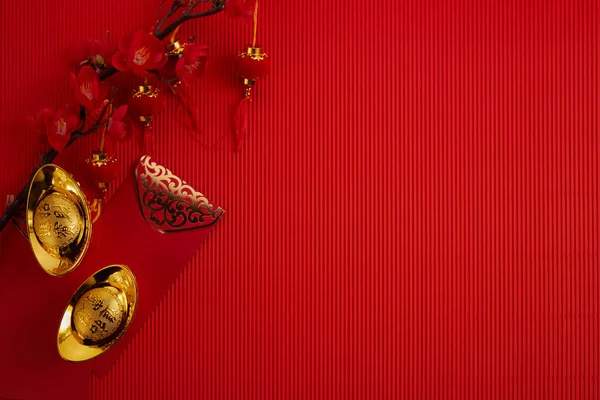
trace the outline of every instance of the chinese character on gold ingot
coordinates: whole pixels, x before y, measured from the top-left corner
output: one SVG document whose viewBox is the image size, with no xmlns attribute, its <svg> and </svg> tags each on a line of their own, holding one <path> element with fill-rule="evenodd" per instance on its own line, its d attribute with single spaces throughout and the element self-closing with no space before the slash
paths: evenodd
<svg viewBox="0 0 600 400">
<path fill-rule="evenodd" d="M 70 233 L 70 229 L 68 226 L 62 225 L 58 222 L 55 222 L 54 226 L 54 230 L 55 234 L 58 238 L 65 238 Z"/>
<path fill-rule="evenodd" d="M 73 211 L 71 207 L 65 205 L 59 204 L 55 206 L 54 216 L 57 218 L 66 219 L 70 222 L 72 222 L 70 215 Z"/>
<path fill-rule="evenodd" d="M 102 310 L 99 314 L 100 317 L 105 319 L 109 322 L 111 323 L 115 323 L 117 321 L 118 317 L 118 315 L 116 311 L 110 310 L 108 306 L 106 308 Z"/>
<path fill-rule="evenodd" d="M 89 295 L 87 298 L 87 299 L 92 305 L 94 311 L 96 311 L 101 308 L 104 304 L 104 303 L 103 299 L 100 298 L 93 295 Z"/>
<path fill-rule="evenodd" d="M 48 218 L 51 214 L 50 209 L 50 205 L 47 203 L 43 204 L 38 210 L 38 213 L 45 218 Z"/>
<path fill-rule="evenodd" d="M 104 332 L 108 332 L 106 329 L 106 323 L 101 320 L 95 320 L 94 323 L 96 325 L 92 325 L 90 328 L 91 331 L 94 335 L 98 330 L 99 329 Z"/>
<path fill-rule="evenodd" d="M 36 234 L 38 237 L 50 237 L 51 235 L 51 226 L 49 223 L 46 222 L 44 223 L 37 225 Z"/>
</svg>

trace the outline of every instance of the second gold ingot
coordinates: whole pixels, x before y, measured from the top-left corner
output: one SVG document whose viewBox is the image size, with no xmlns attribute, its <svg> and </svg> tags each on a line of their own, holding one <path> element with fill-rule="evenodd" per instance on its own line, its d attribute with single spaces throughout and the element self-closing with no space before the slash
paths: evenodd
<svg viewBox="0 0 600 400">
<path fill-rule="evenodd" d="M 112 265 L 98 271 L 84 282 L 71 298 L 64 312 L 59 328 L 57 339 L 57 345 L 60 356 L 64 359 L 70 361 L 84 361 L 97 357 L 109 350 L 122 338 L 132 321 L 135 312 L 137 300 L 137 284 L 134 276 L 126 265 Z"/>
</svg>

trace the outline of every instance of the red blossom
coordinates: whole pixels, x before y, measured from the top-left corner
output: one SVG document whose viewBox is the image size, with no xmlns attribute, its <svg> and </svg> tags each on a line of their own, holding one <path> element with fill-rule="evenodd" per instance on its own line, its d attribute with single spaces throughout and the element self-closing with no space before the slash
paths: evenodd
<svg viewBox="0 0 600 400">
<path fill-rule="evenodd" d="M 55 112 L 49 108 L 44 108 L 39 111 L 36 116 L 33 120 L 33 124 L 36 134 L 45 134 L 46 130 L 46 122 L 48 118 L 54 117 Z"/>
<path fill-rule="evenodd" d="M 204 72 L 208 55 L 208 47 L 204 45 L 200 45 L 193 43 L 186 46 L 184 50 L 183 55 L 178 61 L 176 67 L 176 75 L 184 79 L 188 84 L 194 79 L 198 77 Z"/>
<path fill-rule="evenodd" d="M 156 37 L 143 31 L 138 32 L 124 36 L 119 42 L 119 50 L 112 58 L 113 64 L 119 71 L 132 71 L 137 75 L 144 77 L 150 76 L 148 70 L 157 70 L 161 68 L 166 64 L 167 60 L 163 43 Z"/>
<path fill-rule="evenodd" d="M 109 118 L 107 122 L 107 132 L 108 136 L 115 140 L 119 141 L 123 141 L 129 139 L 130 135 L 131 120 L 126 116 L 128 105 L 123 105 L 115 110 Z"/>
<path fill-rule="evenodd" d="M 89 66 L 84 66 L 76 77 L 72 72 L 70 81 L 71 87 L 78 102 L 82 106 L 91 113 L 95 114 L 98 110 L 102 108 L 104 101 L 107 97 L 109 89 L 108 84 L 100 82 L 97 72 Z"/>
<path fill-rule="evenodd" d="M 256 8 L 256 4 L 257 0 L 227 0 L 224 7 L 225 12 L 229 17 L 236 18 L 249 18 L 253 16 Z"/>
<path fill-rule="evenodd" d="M 50 117 L 51 119 L 54 115 L 54 111 L 49 108 L 44 108 L 38 112 L 36 116 L 29 118 L 30 126 L 38 137 L 39 143 L 45 147 L 48 143 L 48 139 L 46 133 L 46 119 Z"/>
<path fill-rule="evenodd" d="M 117 48 L 115 45 L 111 44 L 103 40 L 93 39 L 88 42 L 89 48 L 89 52 L 90 58 L 92 63 L 102 68 L 109 68 L 112 64 L 112 59 L 113 55 L 117 52 Z"/>
<path fill-rule="evenodd" d="M 71 46 L 68 51 L 68 57 L 70 61 L 78 64 L 88 62 L 94 65 L 98 69 L 106 69 L 112 65 L 112 58 L 117 50 L 116 46 L 104 40 L 94 39 L 89 39 L 89 40 Z"/>
<path fill-rule="evenodd" d="M 79 123 L 78 113 L 71 108 L 68 107 L 55 113 L 48 109 L 42 110 L 45 119 L 46 133 L 48 137 L 48 141 L 53 148 L 58 151 L 62 151 L 71 138 L 71 134 L 76 130 Z"/>
</svg>

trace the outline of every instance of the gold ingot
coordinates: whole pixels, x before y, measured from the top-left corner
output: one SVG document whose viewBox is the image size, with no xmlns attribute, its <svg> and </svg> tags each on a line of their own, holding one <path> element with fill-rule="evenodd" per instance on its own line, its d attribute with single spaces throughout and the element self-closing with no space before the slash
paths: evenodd
<svg viewBox="0 0 600 400">
<path fill-rule="evenodd" d="M 58 350 L 61 357 L 66 360 L 75 362 L 88 360 L 98 356 L 109 350 L 122 338 L 130 324 L 134 315 L 137 299 L 137 286 L 134 276 L 126 265 L 111 265 L 97 272 L 82 284 L 71 299 L 63 315 L 59 328 L 57 339 Z"/>
<path fill-rule="evenodd" d="M 73 270 L 81 263 L 90 243 L 92 224 L 88 203 L 78 184 L 66 171 L 55 165 L 47 164 L 38 169 L 33 178 L 30 186 L 27 201 L 26 216 L 28 236 L 34 254 L 41 267 L 49 274 L 55 276 L 61 276 Z"/>
</svg>

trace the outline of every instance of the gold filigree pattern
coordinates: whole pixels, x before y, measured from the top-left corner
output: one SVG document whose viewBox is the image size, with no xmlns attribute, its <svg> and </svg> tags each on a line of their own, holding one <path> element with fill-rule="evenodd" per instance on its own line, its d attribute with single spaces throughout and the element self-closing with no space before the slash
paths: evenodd
<svg viewBox="0 0 600 400">
<path fill-rule="evenodd" d="M 132 96 L 136 98 L 145 97 L 153 98 L 157 98 L 158 97 L 160 93 L 160 89 L 147 85 L 140 85 L 137 90 L 132 91 Z"/>
<path fill-rule="evenodd" d="M 114 164 L 118 161 L 115 157 L 107 156 L 104 152 L 96 151 L 92 156 L 84 161 L 91 166 L 98 168 L 106 167 Z"/>
<path fill-rule="evenodd" d="M 248 46 L 247 51 L 245 52 L 240 52 L 237 57 L 243 58 L 248 57 L 256 61 L 262 61 L 269 57 L 266 53 L 262 52 L 260 47 L 253 46 Z"/>
<path fill-rule="evenodd" d="M 146 221 L 156 230 L 163 233 L 187 230 L 208 226 L 216 222 L 225 211 L 219 207 L 215 208 L 204 195 L 198 192 L 185 182 L 175 175 L 167 168 L 152 161 L 150 156 L 144 155 L 139 161 L 136 171 L 139 206 Z"/>
</svg>

